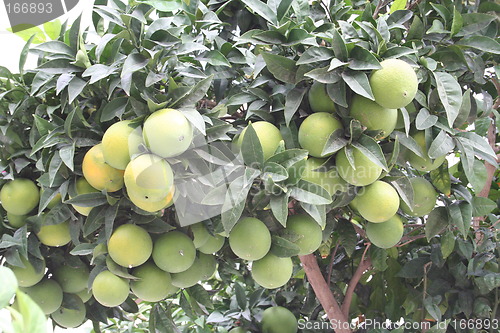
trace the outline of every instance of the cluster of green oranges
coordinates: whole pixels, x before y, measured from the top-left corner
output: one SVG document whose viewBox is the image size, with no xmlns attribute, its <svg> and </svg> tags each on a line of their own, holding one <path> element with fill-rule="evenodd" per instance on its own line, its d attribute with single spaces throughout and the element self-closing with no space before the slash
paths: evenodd
<svg viewBox="0 0 500 333">
<path fill-rule="evenodd" d="M 437 194 L 431 183 L 423 177 L 415 177 L 410 179 L 414 192 L 413 204 L 410 208 L 399 196 L 394 187 L 380 179 L 383 173 L 383 168 L 371 160 L 358 149 L 351 146 L 343 148 L 336 153 L 322 153 L 329 139 L 336 131 L 342 138 L 345 126 L 336 115 L 335 103 L 330 97 L 325 84 L 314 82 L 308 92 L 309 105 L 312 112 L 301 123 L 298 132 L 298 141 L 301 147 L 307 150 L 309 154 L 302 172 L 302 179 L 320 185 L 331 195 L 349 190 L 352 186 L 357 187 L 357 195 L 349 206 L 366 221 L 366 233 L 371 242 L 379 247 L 388 248 L 398 244 L 403 234 L 403 221 L 397 213 L 398 209 L 413 217 L 426 215 L 436 206 Z M 371 100 L 360 95 L 354 95 L 349 106 L 350 117 L 359 121 L 366 130 L 376 132 L 375 139 L 382 140 L 386 138 L 399 126 L 399 108 L 411 107 L 418 88 L 418 78 L 412 67 L 398 58 L 381 61 L 381 68 L 372 72 L 369 81 L 375 100 Z M 445 155 L 432 160 L 428 155 L 424 131 L 416 131 L 411 134 L 425 156 L 421 157 L 408 149 L 403 152 L 405 158 L 413 168 L 426 173 L 437 168 L 445 161 Z M 265 159 L 273 155 L 283 137 L 274 125 L 263 120 L 252 124 L 262 145 Z M 244 129 L 236 143 L 240 146 L 245 134 Z"/>
</svg>

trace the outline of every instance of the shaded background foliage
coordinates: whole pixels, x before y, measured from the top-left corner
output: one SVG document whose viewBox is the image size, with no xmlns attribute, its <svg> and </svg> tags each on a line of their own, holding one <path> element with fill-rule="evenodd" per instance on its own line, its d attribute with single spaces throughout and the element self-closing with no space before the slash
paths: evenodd
<svg viewBox="0 0 500 333">
<path fill-rule="evenodd" d="M 71 202 L 97 206 L 87 218 L 74 213 L 65 203 L 46 211 L 46 205 L 59 192 L 64 199 L 70 193 L 86 150 L 100 141 L 105 130 L 118 119 L 144 118 L 161 107 L 180 108 L 207 142 L 231 141 L 249 121 L 267 120 L 281 129 L 287 151 L 275 160 L 286 171 L 287 177 L 263 177 L 266 166 L 258 155 L 259 147 L 243 145 L 243 163 L 258 166 L 245 204 L 205 222 L 211 232 L 229 231 L 242 214 L 258 216 L 275 232 L 286 222 L 290 202 L 294 209 L 310 213 L 324 229 L 324 242 L 319 251 L 319 265 L 335 298 L 341 303 L 368 246 L 362 225 L 350 223 L 355 213 L 346 207 L 353 194 L 341 194 L 331 199 L 319 187 L 307 186 L 292 174 L 298 160 L 308 155 L 297 142 L 297 127 L 310 111 L 306 93 L 314 79 L 325 84 L 346 129 L 344 137 L 331 137 L 323 151 L 335 152 L 347 145 L 358 147 L 387 169 L 387 178 L 407 200 L 412 201 L 411 175 L 424 175 L 410 167 L 403 158 L 404 149 L 422 153 L 408 133 L 416 129 L 425 131 L 429 156 L 454 155 L 455 165 L 444 164 L 426 176 L 440 192 L 439 205 L 429 216 L 408 221 L 399 246 L 386 250 L 372 246 L 366 251 L 372 267 L 360 280 L 349 308 L 350 318 L 358 317 L 407 321 L 498 318 L 500 275 L 499 266 L 497 141 L 499 80 L 498 4 L 491 2 L 431 1 L 332 1 L 328 4 L 298 0 L 290 1 L 132 1 L 127 5 L 119 1 L 96 0 L 92 27 L 82 30 L 80 21 L 62 25 L 51 41 L 37 44 L 37 36 L 31 37 L 21 55 L 19 75 L 0 67 L 0 163 L 4 182 L 15 177 L 33 178 L 44 189 L 37 215 L 29 218 L 29 229 L 37 230 L 42 222 L 50 225 L 70 215 L 73 246 L 60 250 L 41 246 L 26 227 L 14 230 L 4 223 L 0 254 L 8 264 L 19 265 L 21 254 L 49 258 L 53 267 L 70 258 L 88 263 L 94 258 L 93 277 L 107 265 L 93 250 L 109 236 L 115 221 L 135 221 L 152 233 L 166 232 L 176 224 L 172 211 L 161 218 L 136 209 L 122 193 L 100 193 Z M 262 309 L 272 304 L 285 305 L 301 318 L 325 321 L 325 314 L 296 259 L 296 278 L 279 290 L 265 290 L 254 283 L 247 269 L 226 246 L 218 255 L 218 279 L 179 292 L 173 298 L 157 304 L 135 304 L 131 298 L 120 308 L 106 309 L 96 302 L 87 305 L 89 319 L 111 331 L 224 332 L 235 325 L 257 332 Z M 382 142 L 349 116 L 348 105 L 354 93 L 373 99 L 367 76 L 386 58 L 403 58 L 416 67 L 420 88 L 413 103 L 400 111 L 403 125 Z M 28 52 L 38 55 L 38 68 L 29 71 L 23 68 Z M 229 152 L 225 155 L 199 157 L 211 166 L 214 157 L 231 159 Z M 449 327 L 449 332 L 470 332 L 469 328 Z"/>
</svg>

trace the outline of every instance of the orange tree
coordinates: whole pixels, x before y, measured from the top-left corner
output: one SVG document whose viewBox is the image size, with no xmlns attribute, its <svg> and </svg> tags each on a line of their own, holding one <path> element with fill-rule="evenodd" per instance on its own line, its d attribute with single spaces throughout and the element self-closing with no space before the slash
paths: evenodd
<svg viewBox="0 0 500 333">
<path fill-rule="evenodd" d="M 468 3 L 445 1 L 306 2 L 302 1 L 131 1 L 126 5 L 119 1 L 96 0 L 91 28 L 82 28 L 80 20 L 61 26 L 53 41 L 38 44 L 31 37 L 21 55 L 18 75 L 0 67 L 1 191 L 2 216 L 0 250 L 5 293 L 0 293 L 0 306 L 9 306 L 17 331 L 42 332 L 43 313 L 61 327 L 75 327 L 90 319 L 96 331 L 131 326 L 135 331 L 188 332 L 251 332 L 382 331 L 367 323 L 392 321 L 391 331 L 404 332 L 395 324 L 399 319 L 417 330 L 467 332 L 472 328 L 493 332 L 499 328 L 499 293 L 497 131 L 499 80 L 498 5 L 494 2 Z M 29 51 L 39 57 L 36 69 L 23 68 Z M 31 313 L 32 299 L 39 307 Z"/>
</svg>

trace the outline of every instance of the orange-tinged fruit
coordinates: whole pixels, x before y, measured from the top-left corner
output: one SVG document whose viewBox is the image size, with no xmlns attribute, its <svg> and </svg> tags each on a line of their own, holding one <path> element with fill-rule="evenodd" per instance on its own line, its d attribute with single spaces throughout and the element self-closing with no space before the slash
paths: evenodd
<svg viewBox="0 0 500 333">
<path fill-rule="evenodd" d="M 269 252 L 266 256 L 252 263 L 252 276 L 255 281 L 256 282 L 263 287 L 269 289 L 273 289 L 278 288 L 284 285 L 290 280 L 293 270 L 293 264 L 291 258 L 285 258 L 279 257 Z"/>
<path fill-rule="evenodd" d="M 115 275 L 109 271 L 106 270 L 99 273 L 95 278 L 92 285 L 92 292 L 95 299 L 102 305 L 108 307 L 114 307 L 119 305 L 123 303 L 127 298 L 129 294 L 129 284 L 128 280 L 122 278 Z"/>
<path fill-rule="evenodd" d="M 148 232 L 144 229 L 134 224 L 124 224 L 115 229 L 108 242 L 108 252 L 114 262 L 124 267 L 135 267 L 141 265 L 147 261 L 151 255 L 153 247 L 153 242 Z"/>
<path fill-rule="evenodd" d="M 363 188 L 357 195 L 353 201 L 355 201 L 355 206 L 362 217 L 369 221 L 374 223 L 386 221 L 396 214 L 399 207 L 400 201 L 397 191 L 389 184 L 383 181 L 377 181 Z"/>
<path fill-rule="evenodd" d="M 312 253 L 318 249 L 322 242 L 322 231 L 320 226 L 313 218 L 308 215 L 302 214 L 297 214 L 288 217 L 286 225 L 286 230 L 290 230 L 294 232 L 299 238 L 293 242 L 301 249 L 298 255 L 306 255 Z"/>
<path fill-rule="evenodd" d="M 91 186 L 88 182 L 84 177 L 80 177 L 75 183 L 75 191 L 77 195 L 98 192 L 100 191 Z M 85 216 L 88 216 L 93 207 L 85 207 L 72 204 L 73 207 L 76 211 Z"/>
<path fill-rule="evenodd" d="M 355 168 L 350 164 L 346 154 L 346 147 L 345 147 L 336 154 L 336 163 L 337 171 L 342 179 L 355 186 L 366 186 L 376 181 L 381 174 L 383 169 L 372 161 L 356 148 L 351 149 L 353 155 Z"/>
<path fill-rule="evenodd" d="M 306 161 L 302 175 L 302 179 L 316 184 L 322 186 L 326 190 L 333 196 L 337 192 L 345 192 L 348 186 L 347 182 L 340 177 L 335 166 L 330 168 L 325 165 L 326 159 L 315 158 L 313 157 L 308 157 Z"/>
<path fill-rule="evenodd" d="M 66 221 L 61 223 L 53 225 L 43 225 L 37 235 L 41 243 L 48 246 L 57 247 L 63 246 L 69 243 L 71 240 L 69 221 Z"/>
<path fill-rule="evenodd" d="M 298 139 L 300 146 L 304 149 L 308 150 L 310 156 L 317 157 L 317 158 L 330 156 L 334 153 L 322 154 L 324 148 L 331 134 L 338 130 L 343 130 L 343 125 L 339 120 L 330 113 L 323 112 L 319 112 L 310 115 L 303 121 L 299 128 L 298 135 Z"/>
<path fill-rule="evenodd" d="M 279 130 L 276 126 L 269 122 L 263 121 L 258 121 L 251 124 L 256 133 L 262 148 L 264 160 L 266 160 L 272 156 L 273 156 L 280 143 L 283 138 Z M 245 136 L 246 130 L 247 132 L 247 127 L 245 127 L 235 143 L 238 148 L 240 148 Z"/>
<path fill-rule="evenodd" d="M 149 198 L 144 198 L 144 196 L 136 196 L 133 191 L 128 193 L 130 199 L 136 206 L 145 211 L 153 213 L 169 207 L 174 203 L 175 186 L 172 185 L 170 190 L 165 197 L 161 198 L 157 201 L 153 201 L 153 199 L 148 197 Z"/>
<path fill-rule="evenodd" d="M 32 298 L 32 300 L 39 305 L 44 314 L 48 315 L 52 313 L 58 309 L 61 305 L 63 300 L 63 292 L 61 288 L 57 282 L 51 279 L 44 279 L 40 281 L 40 282 L 33 286 L 25 288 L 20 288 L 22 291 Z"/>
<path fill-rule="evenodd" d="M 392 133 L 396 125 L 398 117 L 398 113 L 397 109 L 384 108 L 375 102 L 369 99 L 359 95 L 355 95 L 351 101 L 350 110 L 350 115 L 370 131 L 382 131 L 376 138 L 376 139 L 380 140 L 386 137 Z"/>
<path fill-rule="evenodd" d="M 171 167 L 167 161 L 154 154 L 143 154 L 130 161 L 125 169 L 124 178 L 125 185 L 128 193 L 147 201 L 159 201 L 164 199 L 172 188 L 174 180 L 174 176 Z"/>
<path fill-rule="evenodd" d="M 403 223 L 401 219 L 398 215 L 395 215 L 383 223 L 372 223 L 368 222 L 366 225 L 366 234 L 368 238 L 372 243 L 378 247 L 383 248 L 390 248 L 396 245 L 400 241 L 402 237 L 404 232 L 404 228 Z"/>
<path fill-rule="evenodd" d="M 22 178 L 18 178 L 6 183 L 0 190 L 0 201 L 3 207 L 6 211 L 15 215 L 26 215 L 32 211 L 38 204 L 40 198 L 39 189 L 34 182 L 29 179 Z"/>
<path fill-rule="evenodd" d="M 411 208 L 403 201 L 401 200 L 400 206 L 403 212 L 409 215 L 414 216 L 423 216 L 429 214 L 434 208 L 436 204 L 437 196 L 438 195 L 431 183 L 424 178 L 420 177 L 415 177 L 410 179 L 411 184 L 413 188 L 414 195 L 413 196 L 413 204 Z"/>
<path fill-rule="evenodd" d="M 308 98 L 310 107 L 313 112 L 328 112 L 332 113 L 335 112 L 335 105 L 333 101 L 329 96 L 326 89 L 326 85 L 322 83 L 315 81 L 311 86 L 308 92 Z"/>
<path fill-rule="evenodd" d="M 64 301 L 66 301 L 72 306 L 65 307 L 64 304 L 61 307 L 51 314 L 51 318 L 59 325 L 65 328 L 75 328 L 83 324 L 86 320 L 86 308 L 84 302 L 76 295 L 71 294 L 64 295 Z"/>
<path fill-rule="evenodd" d="M 111 125 L 105 132 L 102 139 L 102 151 L 106 163 L 114 168 L 121 170 L 124 170 L 130 161 L 132 156 L 139 153 L 139 148 L 143 141 L 141 128 L 138 123 L 131 120 L 122 120 Z"/>
<path fill-rule="evenodd" d="M 410 103 L 414 98 L 418 89 L 418 78 L 413 68 L 407 63 L 399 59 L 388 59 L 381 62 L 380 64 L 382 68 L 373 71 L 369 79 L 369 82 L 376 102 L 383 107 L 394 109 L 404 107 Z"/>
<path fill-rule="evenodd" d="M 21 257 L 21 262 L 26 267 L 12 266 L 8 267 L 13 271 L 17 279 L 19 287 L 30 287 L 36 284 L 41 281 L 45 273 L 46 264 L 44 259 L 38 260 L 39 264 L 33 265 L 29 260 L 22 256 Z"/>
<path fill-rule="evenodd" d="M 229 233 L 229 244 L 233 252 L 242 259 L 249 260 L 257 260 L 262 258 L 269 252 L 271 245 L 271 235 L 269 230 L 265 224 L 257 218 L 249 217 L 245 217 L 238 221 Z"/>
<path fill-rule="evenodd" d="M 162 300 L 177 290 L 172 284 L 171 274 L 162 270 L 153 263 L 148 262 L 138 267 L 137 267 L 132 270 L 132 275 L 140 279 L 138 280 L 132 280 L 130 284 L 132 292 L 139 298 L 142 300 L 150 302 L 157 302 Z"/>
<path fill-rule="evenodd" d="M 196 249 L 191 239 L 183 233 L 179 231 L 170 231 L 160 236 L 154 243 L 152 256 L 156 265 L 163 270 L 172 273 L 178 273 L 187 270 L 194 263 L 196 256 Z"/>
<path fill-rule="evenodd" d="M 85 178 L 91 186 L 100 191 L 105 190 L 108 192 L 114 192 L 119 190 L 123 187 L 124 183 L 123 177 L 124 171 L 114 168 L 105 162 L 102 150 L 102 143 L 99 143 L 90 149 L 85 155 L 82 164 L 82 171 Z"/>
<path fill-rule="evenodd" d="M 186 151 L 192 142 L 193 138 L 193 129 L 191 124 L 181 111 L 173 109 L 162 109 L 155 112 L 148 117 L 144 123 L 143 130 L 143 138 L 146 145 L 153 153 L 165 158 L 172 157 L 179 155 Z"/>
</svg>

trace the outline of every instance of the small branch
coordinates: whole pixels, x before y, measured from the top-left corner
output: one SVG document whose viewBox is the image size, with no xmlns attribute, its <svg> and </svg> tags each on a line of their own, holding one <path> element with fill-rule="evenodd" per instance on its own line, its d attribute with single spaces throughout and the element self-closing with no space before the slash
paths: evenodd
<svg viewBox="0 0 500 333">
<path fill-rule="evenodd" d="M 332 255 L 331 258 L 328 269 L 327 284 L 329 287 L 331 282 L 331 277 L 336 254 L 338 250 L 340 243 L 339 239 L 336 244 L 336 246 Z"/>
<path fill-rule="evenodd" d="M 366 254 L 368 250 L 372 243 L 368 243 L 363 253 L 360 263 L 357 268 L 349 283 L 344 299 L 341 309 L 344 315 L 344 316 L 348 317 L 349 313 L 349 309 L 352 301 L 352 299 L 355 289 L 364 273 L 371 267 L 371 262 L 370 258 L 365 258 Z"/>
<path fill-rule="evenodd" d="M 424 0 L 417 0 L 415 1 L 414 1 L 408 4 L 407 7 L 408 10 L 412 10 L 414 8 Z"/>
<path fill-rule="evenodd" d="M 397 247 L 401 247 L 406 245 L 416 240 L 423 238 L 427 237 L 426 236 L 425 234 L 419 234 L 421 235 L 411 236 L 406 236 L 402 238 L 400 242 L 404 242 L 402 243 L 395 246 Z"/>
<path fill-rule="evenodd" d="M 421 321 L 424 322 L 425 318 L 426 311 L 425 310 L 425 302 L 427 291 L 427 276 L 429 267 L 432 265 L 432 262 L 429 262 L 424 265 L 424 273 L 423 284 L 424 282 L 422 297 L 422 306 L 423 308 Z M 425 333 L 427 330 L 425 327 L 422 332 L 423 333 Z"/>
<path fill-rule="evenodd" d="M 309 282 L 311 285 L 316 295 L 331 323 L 335 323 L 339 327 L 336 331 L 336 333 L 353 333 L 349 328 L 344 328 L 344 326 L 349 327 L 348 322 L 348 317 L 344 315 L 333 295 L 322 274 L 314 254 L 308 254 L 310 255 L 299 256 L 301 262 Z"/>
<path fill-rule="evenodd" d="M 387 5 L 391 1 L 389 0 L 379 0 L 379 1 L 372 16 L 373 19 L 376 19 L 378 16 L 381 9 Z"/>
</svg>

